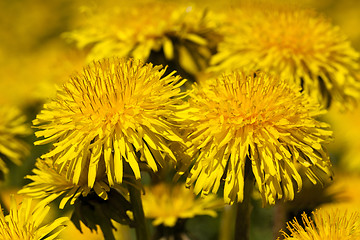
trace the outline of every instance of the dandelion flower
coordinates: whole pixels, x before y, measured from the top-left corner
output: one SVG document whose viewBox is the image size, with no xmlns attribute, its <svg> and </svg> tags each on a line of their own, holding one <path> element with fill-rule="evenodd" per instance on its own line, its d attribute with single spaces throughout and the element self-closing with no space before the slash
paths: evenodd
<svg viewBox="0 0 360 240">
<path fill-rule="evenodd" d="M 307 239 L 312 240 L 321 240 L 325 239 L 332 240 L 356 240 L 360 238 L 359 217 L 360 217 L 358 212 L 350 212 L 337 209 L 325 210 L 320 209 L 313 212 L 313 220 L 304 213 L 302 214 L 302 218 L 303 226 L 298 222 L 296 218 L 294 220 L 287 223 L 287 227 L 291 233 L 289 236 L 287 233 L 283 232 L 284 239 L 293 240 L 303 240 Z"/>
<path fill-rule="evenodd" d="M 153 186 L 145 188 L 145 194 L 142 198 L 145 215 L 147 218 L 154 219 L 153 224 L 156 226 L 161 224 L 168 227 L 174 227 L 178 219 L 187 219 L 192 218 L 198 215 L 208 215 L 214 217 L 217 215 L 215 209 L 223 206 L 224 205 L 223 201 L 217 198 L 216 195 L 210 195 L 205 198 L 197 198 L 192 191 L 186 188 L 184 184 L 171 185 L 162 183 Z"/>
<path fill-rule="evenodd" d="M 55 239 L 61 231 L 65 226 L 65 222 L 68 221 L 68 217 L 62 217 L 57 219 L 50 224 L 44 225 L 43 222 L 49 211 L 51 207 L 47 206 L 45 208 L 41 208 L 37 207 L 34 210 L 31 205 L 32 201 L 31 198 L 25 198 L 19 207 L 18 207 L 14 197 L 12 194 L 11 201 L 10 211 L 9 215 L 5 216 L 1 210 L 0 213 L 0 238 L 4 240 L 12 240 L 16 239 L 23 240 L 48 240 Z"/>
<path fill-rule="evenodd" d="M 102 175 L 97 175 L 97 178 L 92 189 L 87 186 L 87 175 L 83 173 L 78 184 L 75 184 L 66 178 L 66 168 L 60 170 L 60 167 L 54 164 L 52 159 L 47 159 L 38 159 L 35 165 L 36 167 L 33 171 L 34 175 L 29 175 L 25 177 L 33 181 L 27 185 L 21 190 L 20 189 L 19 194 L 25 194 L 35 199 L 42 199 L 41 203 L 46 205 L 58 198 L 62 197 L 59 207 L 62 210 L 68 201 L 72 204 L 81 196 L 87 196 L 91 190 L 95 191 L 97 195 L 105 200 L 109 197 L 107 193 L 110 189 L 106 181 L 105 170 Z"/>
<path fill-rule="evenodd" d="M 234 11 L 235 16 L 231 15 L 233 20 L 232 27 L 228 29 L 224 41 L 219 46 L 219 51 L 212 60 L 216 71 L 237 67 L 242 67 L 249 70 L 260 70 L 280 75 L 284 79 L 294 82 L 297 86 L 301 86 L 303 91 L 319 100 L 324 106 L 329 106 L 332 100 L 341 105 L 351 106 L 360 97 L 359 69 L 359 53 L 352 48 L 349 41 L 340 31 L 338 27 L 333 26 L 329 20 L 309 10 L 280 7 L 273 7 L 269 10 L 261 10 L 254 7 L 249 10 L 245 8 L 241 11 Z"/>
<path fill-rule="evenodd" d="M 0 107 L 0 173 L 1 177 L 8 172 L 5 162 L 7 159 L 19 165 L 21 164 L 21 158 L 25 155 L 29 153 L 29 146 L 20 138 L 25 136 L 30 135 L 31 131 L 30 127 L 25 124 L 25 118 L 17 108 Z"/>
<path fill-rule="evenodd" d="M 303 183 L 297 169 L 297 165 L 303 166 L 306 170 L 306 175 L 314 184 L 322 179 L 324 175 L 331 176 L 329 156 L 322 145 L 328 142 L 332 134 L 326 123 L 317 121 L 314 117 L 323 113 L 312 99 L 299 92 L 299 89 L 280 79 L 262 72 L 250 73 L 235 71 L 230 74 L 221 76 L 204 87 L 195 89 L 190 98 L 190 109 L 189 116 L 194 121 L 190 126 L 195 130 L 188 136 L 193 145 L 188 152 L 199 152 L 194 165 L 187 180 L 187 185 L 195 184 L 195 192 L 205 195 L 211 192 L 217 192 L 223 179 L 224 183 L 224 198 L 226 203 L 241 202 L 243 198 L 245 161 L 250 161 L 253 174 L 264 203 L 274 204 L 276 199 L 293 199 L 295 186 L 299 192 Z"/>
<path fill-rule="evenodd" d="M 220 37 L 216 32 L 217 22 L 212 20 L 216 17 L 211 15 L 210 11 L 206 11 L 187 3 L 176 2 L 147 0 L 148 1 L 134 1 L 130 2 L 124 1 L 106 1 L 94 8 L 88 7 L 84 7 L 86 15 L 86 20 L 79 29 L 65 34 L 66 38 L 76 43 L 79 48 L 83 48 L 92 45 L 91 49 L 88 56 L 89 60 L 115 56 L 124 57 L 132 57 L 148 62 L 151 52 L 162 52 L 167 61 L 177 60 L 182 68 L 190 73 L 195 73 L 207 66 L 210 58 L 215 49 Z"/>
<path fill-rule="evenodd" d="M 166 68 L 149 64 L 144 65 L 140 60 L 112 58 L 95 62 L 84 68 L 83 72 L 74 76 L 59 90 L 56 98 L 48 104 L 44 104 L 44 108 L 33 122 L 40 130 L 36 132 L 36 136 L 45 138 L 34 143 L 43 144 L 54 142 L 52 150 L 42 157 L 54 157 L 55 164 L 59 165 L 61 169 L 67 167 L 67 178 L 72 180 L 74 184 L 79 184 L 81 173 L 86 172 L 89 187 L 93 188 L 98 172 L 99 166 L 104 166 L 108 181 L 110 186 L 122 182 L 124 173 L 133 174 L 136 179 L 140 179 L 140 163 L 154 171 L 164 164 L 165 157 L 175 162 L 176 158 L 167 145 L 169 141 L 184 142 L 177 132 L 177 121 L 181 121 L 182 110 L 187 106 L 182 105 L 182 98 L 186 96 L 187 92 L 181 92 L 180 87 L 187 81 L 178 76 L 174 76 L 174 72 L 164 77 Z M 132 173 L 126 172 L 127 168 L 131 169 Z"/>
</svg>

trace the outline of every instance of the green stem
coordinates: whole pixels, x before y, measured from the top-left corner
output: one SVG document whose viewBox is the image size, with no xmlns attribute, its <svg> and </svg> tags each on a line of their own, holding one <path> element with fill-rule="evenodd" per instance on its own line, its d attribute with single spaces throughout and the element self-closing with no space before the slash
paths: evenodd
<svg viewBox="0 0 360 240">
<path fill-rule="evenodd" d="M 251 161 L 247 160 L 245 167 L 244 191 L 244 196 L 243 201 L 238 203 L 237 206 L 236 220 L 235 227 L 235 240 L 249 240 L 250 238 L 250 232 L 251 212 L 252 210 L 251 197 L 253 189 L 254 182 L 254 178 L 253 174 L 251 170 Z"/>
<path fill-rule="evenodd" d="M 128 188 L 130 196 L 130 201 L 133 207 L 133 212 L 135 224 L 135 230 L 136 232 L 137 240 L 149 240 L 149 232 L 147 226 L 143 209 L 141 197 L 141 193 L 139 189 L 131 184 L 128 184 Z"/>
<path fill-rule="evenodd" d="M 225 206 L 221 216 L 221 219 L 219 233 L 219 240 L 230 240 L 234 239 L 235 220 L 236 218 L 236 205 L 228 205 L 226 206 Z"/>
</svg>

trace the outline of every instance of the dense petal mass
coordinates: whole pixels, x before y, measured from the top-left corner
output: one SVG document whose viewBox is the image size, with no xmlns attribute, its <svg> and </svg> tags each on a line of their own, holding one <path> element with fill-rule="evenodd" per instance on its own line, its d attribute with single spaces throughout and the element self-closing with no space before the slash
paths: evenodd
<svg viewBox="0 0 360 240">
<path fill-rule="evenodd" d="M 187 185 L 195 184 L 195 192 L 205 194 L 212 192 L 217 192 L 224 177 L 224 197 L 226 202 L 243 201 L 244 173 L 246 160 L 251 162 L 251 169 L 264 202 L 273 204 L 277 198 L 294 199 L 294 188 L 301 189 L 302 181 L 297 169 L 297 165 L 303 166 L 306 170 L 307 177 L 314 183 L 321 181 L 322 172 L 326 176 L 331 176 L 329 156 L 323 146 L 331 137 L 332 133 L 326 124 L 313 119 L 322 113 L 312 99 L 299 92 L 299 89 L 276 77 L 261 72 L 251 73 L 235 71 L 229 74 L 218 78 L 194 90 L 190 102 L 191 107 L 189 113 L 190 118 L 194 121 L 192 125 L 194 131 L 188 136 L 193 145 L 189 151 L 193 154 L 198 152 L 198 156 L 187 180 Z"/>
<path fill-rule="evenodd" d="M 9 172 L 4 161 L 9 160 L 17 164 L 21 164 L 21 158 L 29 153 L 29 146 L 20 138 L 25 136 L 30 135 L 31 131 L 30 127 L 25 122 L 25 118 L 18 109 L 1 106 L 0 109 L 0 178 L 3 174 Z"/>
<path fill-rule="evenodd" d="M 68 221 L 68 217 L 62 217 L 57 219 L 50 224 L 44 225 L 43 221 L 47 215 L 50 209 L 50 206 L 42 207 L 44 206 L 32 208 L 32 198 L 25 198 L 22 202 L 20 206 L 18 206 L 13 195 L 11 201 L 10 211 L 9 215 L 5 216 L 1 210 L 0 213 L 0 238 L 3 240 L 12 240 L 16 239 L 21 240 L 46 240 L 57 239 L 57 237 L 61 231 L 65 226 L 66 221 Z"/>
<path fill-rule="evenodd" d="M 283 233 L 284 239 L 291 240 L 322 240 L 326 239 L 331 240 L 356 240 L 360 238 L 360 219 L 359 212 L 352 212 L 340 209 L 332 209 L 326 210 L 320 209 L 313 212 L 313 220 L 304 213 L 302 215 L 302 220 L 303 224 L 299 223 L 296 218 L 294 220 L 287 223 L 287 227 L 290 231 L 290 235 L 284 232 Z"/>
<path fill-rule="evenodd" d="M 157 171 L 159 165 L 163 165 L 166 156 L 176 162 L 175 156 L 168 146 L 169 141 L 179 142 L 181 145 L 183 141 L 177 132 L 177 121 L 181 121 L 181 113 L 186 106 L 182 104 L 182 98 L 186 96 L 187 92 L 181 92 L 180 87 L 185 81 L 178 76 L 174 76 L 174 72 L 164 77 L 166 69 L 150 64 L 144 65 L 141 61 L 112 58 L 92 63 L 79 74 L 74 76 L 59 90 L 56 98 L 46 106 L 33 122 L 40 130 L 36 132 L 36 136 L 45 138 L 36 142 L 36 144 L 55 142 L 52 150 L 42 157 L 53 157 L 56 164 L 67 168 L 67 178 L 72 180 L 75 184 L 79 183 L 81 174 L 85 171 L 88 175 L 88 186 L 92 188 L 96 179 L 99 166 L 104 166 L 108 181 L 110 186 L 121 182 L 127 165 L 134 175 L 138 180 L 140 177 L 140 163 L 145 163 L 152 171 Z"/>
<path fill-rule="evenodd" d="M 298 9 L 294 7 L 277 7 L 273 6 L 268 9 L 264 8 L 251 7 L 231 12 L 231 27 L 223 31 L 226 35 L 224 42 L 220 44 L 218 53 L 212 60 L 216 71 L 237 67 L 241 67 L 251 70 L 260 70 L 278 74 L 302 87 L 304 91 L 319 100 L 323 105 L 328 106 L 333 101 L 342 105 L 350 106 L 359 99 L 360 93 L 359 66 L 359 53 L 354 50 L 345 36 L 340 32 L 339 28 L 332 25 L 330 21 L 310 10 Z"/>
</svg>

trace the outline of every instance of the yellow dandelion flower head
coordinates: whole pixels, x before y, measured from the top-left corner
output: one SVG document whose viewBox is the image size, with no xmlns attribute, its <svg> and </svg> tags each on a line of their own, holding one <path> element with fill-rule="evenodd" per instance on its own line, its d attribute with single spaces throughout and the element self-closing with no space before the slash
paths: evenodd
<svg viewBox="0 0 360 240">
<path fill-rule="evenodd" d="M 187 81 L 178 76 L 174 76 L 174 72 L 164 77 L 166 68 L 149 64 L 144 65 L 141 61 L 132 59 L 128 60 L 115 58 L 95 62 L 84 68 L 83 72 L 74 76 L 59 90 L 56 98 L 49 103 L 44 105 L 44 108 L 33 122 L 40 130 L 36 132 L 36 136 L 45 138 L 34 143 L 41 144 L 54 142 L 54 148 L 42 157 L 54 157 L 55 163 L 68 168 L 67 177 L 77 185 L 84 170 L 88 175 L 88 186 L 92 188 L 96 178 L 99 166 L 104 165 L 108 181 L 110 186 L 121 182 L 128 166 L 134 172 L 129 174 L 133 174 L 138 180 L 141 176 L 139 164 L 147 166 L 153 171 L 157 171 L 159 165 L 163 165 L 166 155 L 175 162 L 175 156 L 168 146 L 168 141 L 184 142 L 177 132 L 177 122 L 182 120 L 181 113 L 186 106 L 182 104 L 182 98 L 187 96 L 187 92 L 181 92 L 180 87 Z"/>
<path fill-rule="evenodd" d="M 13 195 L 11 197 L 11 202 L 10 211 L 9 215 L 5 216 L 1 210 L 0 213 L 0 238 L 4 240 L 12 240 L 16 239 L 21 240 L 37 240 L 44 239 L 42 240 L 58 239 L 56 238 L 65 226 L 65 224 L 69 219 L 66 217 L 62 217 L 57 219 L 50 224 L 43 224 L 45 218 L 50 210 L 49 206 L 44 207 L 40 207 L 36 206 L 34 209 L 32 206 L 32 198 L 25 198 L 19 206 L 17 204 Z"/>
<path fill-rule="evenodd" d="M 303 183 L 296 167 L 297 163 L 305 168 L 307 177 L 314 183 L 321 181 L 321 173 L 331 176 L 329 156 L 322 145 L 330 140 L 332 134 L 326 123 L 320 122 L 314 118 L 322 113 L 314 101 L 298 91 L 296 87 L 279 78 L 262 72 L 250 73 L 238 70 L 222 76 L 198 89 L 191 95 L 189 115 L 193 121 L 192 126 L 194 130 L 189 136 L 192 146 L 189 151 L 193 153 L 199 151 L 198 156 L 187 180 L 187 185 L 195 183 L 195 192 L 205 195 L 211 192 L 217 192 L 223 179 L 224 183 L 224 196 L 225 202 L 230 203 L 243 200 L 244 177 L 245 162 L 250 160 L 253 174 L 264 203 L 273 204 L 277 198 L 293 199 L 295 185 L 299 192 Z"/>
<path fill-rule="evenodd" d="M 321 240 L 325 239 L 334 240 L 355 240 L 360 239 L 360 217 L 359 212 L 355 211 L 349 212 L 350 211 L 334 208 L 333 209 L 323 210 L 324 209 L 316 210 L 313 214 L 313 220 L 304 213 L 302 214 L 302 218 L 303 226 L 298 222 L 296 218 L 294 220 L 287 223 L 287 227 L 291 234 L 289 236 L 287 233 L 283 232 L 284 239 L 293 240 L 304 240 L 302 239 Z"/>
<path fill-rule="evenodd" d="M 174 227 L 178 219 L 187 219 L 192 218 L 198 215 L 208 215 L 214 217 L 218 214 L 214 210 L 221 207 L 225 204 L 222 200 L 217 198 L 216 195 L 210 195 L 205 198 L 196 198 L 192 190 L 187 189 L 184 184 L 180 183 L 173 185 L 162 183 L 145 188 L 145 195 L 142 196 L 144 210 L 146 218 L 154 219 L 153 224 L 156 226 L 161 224 L 168 227 Z"/>
<path fill-rule="evenodd" d="M 329 20 L 313 11 L 291 7 L 274 7 L 265 9 L 253 8 L 245 8 L 230 14 L 234 20 L 224 40 L 219 46 L 219 51 L 212 60 L 214 66 L 213 70 L 217 71 L 236 67 L 241 67 L 251 70 L 260 70 L 277 74 L 283 78 L 296 83 L 297 86 L 301 86 L 305 92 L 319 100 L 325 106 L 329 106 L 332 100 L 341 105 L 350 106 L 355 103 L 360 95 L 360 82 L 357 73 L 359 69 L 359 53 L 352 48 L 350 43 L 337 27 L 333 26 Z"/>
<path fill-rule="evenodd" d="M 96 7 L 84 7 L 87 21 L 83 22 L 80 28 L 64 35 L 68 39 L 75 42 L 80 49 L 93 44 L 93 46 L 88 56 L 90 60 L 106 57 L 111 57 L 115 55 L 121 57 L 132 57 L 147 61 L 152 51 L 158 52 L 163 50 L 166 60 L 172 60 L 178 56 L 180 63 L 184 69 L 192 73 L 198 71 L 198 69 L 207 66 L 211 54 L 219 40 L 219 36 L 216 32 L 217 21 L 212 19 L 217 19 L 210 11 L 206 11 L 192 4 L 185 2 L 145 0 L 146 1 L 123 1 L 119 2 L 110 1 L 106 1 L 101 5 L 96 5 Z"/>
<path fill-rule="evenodd" d="M 80 177 L 79 183 L 75 184 L 66 177 L 67 169 L 66 167 L 62 169 L 54 163 L 52 159 L 45 158 L 47 159 L 38 159 L 33 170 L 34 175 L 29 175 L 25 177 L 33 181 L 25 186 L 19 192 L 19 194 L 25 194 L 34 199 L 42 199 L 39 204 L 46 205 L 58 198 L 62 198 L 58 208 L 62 209 L 69 201 L 72 206 L 80 196 L 86 197 L 93 190 L 97 195 L 107 201 L 110 188 L 106 181 L 106 177 L 103 165 L 98 168 L 98 174 L 96 177 L 94 185 L 92 189 L 87 185 L 87 175 L 83 173 Z"/>
<path fill-rule="evenodd" d="M 21 164 L 21 158 L 29 153 L 29 146 L 20 138 L 31 134 L 31 128 L 25 123 L 26 117 L 22 114 L 20 110 L 16 108 L 2 106 L 0 109 L 0 173 L 1 175 L 8 172 L 5 162 L 7 159 L 19 165 Z"/>
</svg>

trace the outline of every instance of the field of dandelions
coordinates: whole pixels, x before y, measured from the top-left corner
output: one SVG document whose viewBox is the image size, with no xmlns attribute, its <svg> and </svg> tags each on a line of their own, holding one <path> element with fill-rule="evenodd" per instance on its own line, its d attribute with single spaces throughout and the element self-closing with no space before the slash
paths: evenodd
<svg viewBox="0 0 360 240">
<path fill-rule="evenodd" d="M 48 1 L 32 0 L 1 0 L 0 8 L 0 240 L 94 239 L 125 240 L 242 240 L 285 239 L 308 240 L 360 240 L 360 110 L 360 4 L 354 0 L 287 1 L 283 0 L 259 1 L 231 0 L 225 1 L 107 0 L 103 1 L 65 0 Z"/>
</svg>

